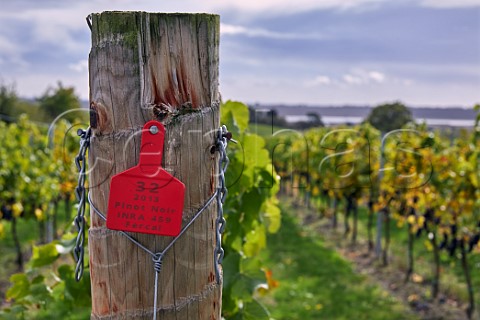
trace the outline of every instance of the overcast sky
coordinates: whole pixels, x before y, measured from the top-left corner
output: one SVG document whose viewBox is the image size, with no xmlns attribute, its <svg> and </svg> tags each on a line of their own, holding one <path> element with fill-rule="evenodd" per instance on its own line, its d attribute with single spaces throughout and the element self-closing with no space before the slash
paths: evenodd
<svg viewBox="0 0 480 320">
<path fill-rule="evenodd" d="M 413 106 L 471 106 L 480 101 L 480 0 L 241 0 L 230 1 L 126 0 L 106 1 L 0 0 L 0 79 L 5 83 L 15 82 L 19 95 L 26 97 L 40 96 L 49 85 L 53 86 L 60 80 L 65 85 L 73 85 L 84 100 L 88 98 L 87 60 L 90 47 L 90 33 L 84 18 L 90 13 L 111 10 L 138 10 L 156 12 L 207 12 L 221 14 L 220 88 L 224 99 L 235 99 L 247 102 L 321 105 L 362 104 L 376 104 L 388 101 L 399 100 Z"/>
</svg>

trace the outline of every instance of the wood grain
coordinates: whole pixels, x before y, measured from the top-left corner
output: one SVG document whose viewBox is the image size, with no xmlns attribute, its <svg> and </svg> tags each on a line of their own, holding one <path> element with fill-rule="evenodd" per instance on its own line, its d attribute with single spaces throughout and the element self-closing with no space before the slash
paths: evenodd
<svg viewBox="0 0 480 320">
<path fill-rule="evenodd" d="M 93 203 L 106 214 L 111 177 L 137 164 L 139 156 L 140 130 L 147 121 L 155 119 L 163 122 L 166 128 L 163 167 L 186 185 L 183 221 L 184 226 L 214 192 L 216 159 L 209 152 L 214 142 L 214 131 L 219 125 L 218 63 L 219 16 L 204 14 L 163 14 L 139 12 L 106 12 L 92 15 L 92 46 L 89 59 L 89 72 L 92 137 L 89 159 L 89 185 Z M 153 314 L 154 276 L 152 257 L 134 245 L 117 232 L 106 229 L 104 221 L 91 210 L 91 227 L 89 233 L 89 247 L 92 290 L 92 319 L 151 319 Z M 165 256 L 159 279 L 159 306 L 157 313 L 160 319 L 221 319 L 221 285 L 217 285 L 214 275 L 214 255 L 216 206 L 212 204 Z M 152 251 L 160 252 L 173 238 L 141 234 L 131 234 Z"/>
</svg>

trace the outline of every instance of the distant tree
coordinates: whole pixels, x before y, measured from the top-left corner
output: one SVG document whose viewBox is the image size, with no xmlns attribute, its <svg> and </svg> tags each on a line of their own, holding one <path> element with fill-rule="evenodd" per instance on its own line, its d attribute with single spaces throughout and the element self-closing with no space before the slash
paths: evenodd
<svg viewBox="0 0 480 320">
<path fill-rule="evenodd" d="M 8 120 L 15 115 L 15 107 L 19 100 L 16 93 L 15 86 L 13 85 L 8 85 L 1 83 L 0 86 L 0 116 L 3 116 L 4 120 Z"/>
<path fill-rule="evenodd" d="M 285 119 L 279 115 L 276 109 L 256 109 L 249 106 L 250 122 L 251 123 L 264 124 L 276 126 L 281 127 L 286 127 L 287 125 Z"/>
<path fill-rule="evenodd" d="M 76 95 L 73 87 L 63 87 L 62 83 L 58 81 L 58 88 L 53 88 L 51 87 L 47 89 L 43 96 L 37 99 L 41 110 L 43 110 L 50 120 L 52 120 L 63 113 L 69 110 L 78 109 L 82 106 L 79 99 Z M 65 114 L 64 118 L 70 121 L 72 121 L 84 115 L 75 112 Z"/>
<path fill-rule="evenodd" d="M 476 104 L 473 108 L 476 113 L 474 131 L 474 142 L 480 138 L 480 134 L 479 130 L 480 126 L 480 104 Z"/>
<path fill-rule="evenodd" d="M 294 129 L 301 130 L 306 130 L 312 128 L 318 127 L 322 127 L 325 125 L 324 124 L 319 114 L 314 112 L 310 112 L 306 114 L 308 120 L 304 121 L 300 121 L 288 124 L 287 127 Z"/>
<path fill-rule="evenodd" d="M 413 119 L 411 111 L 403 104 L 400 102 L 393 102 L 395 103 L 383 104 L 378 106 L 373 109 L 367 117 L 366 121 L 379 130 L 384 133 L 400 128 L 407 123 L 412 121 Z"/>
<path fill-rule="evenodd" d="M 319 126 L 324 126 L 324 125 L 319 114 L 314 112 L 310 112 L 306 114 L 312 124 L 312 126 L 318 127 Z"/>
<path fill-rule="evenodd" d="M 27 114 L 29 119 L 33 121 L 42 122 L 48 122 L 50 118 L 45 113 L 39 106 L 37 102 L 29 100 L 19 99 L 19 100 L 16 106 L 14 114 L 16 118 L 22 114 Z"/>
</svg>

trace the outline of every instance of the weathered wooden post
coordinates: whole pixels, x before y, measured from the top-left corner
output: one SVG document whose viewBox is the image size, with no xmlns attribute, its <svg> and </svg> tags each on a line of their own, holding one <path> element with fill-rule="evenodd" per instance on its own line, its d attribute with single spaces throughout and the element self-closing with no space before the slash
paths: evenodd
<svg viewBox="0 0 480 320">
<path fill-rule="evenodd" d="M 163 167 L 186 185 L 183 220 L 184 226 L 215 191 L 216 175 L 216 160 L 210 152 L 215 136 L 213 130 L 219 127 L 218 59 L 219 33 L 219 16 L 207 14 L 171 14 L 136 12 L 106 12 L 92 15 L 92 46 L 89 59 L 89 71 L 92 137 L 89 157 L 90 177 L 89 184 L 92 201 L 99 210 L 107 213 L 110 177 L 137 164 L 139 159 L 140 133 L 142 127 L 149 120 L 161 120 L 166 129 Z M 89 233 L 89 245 L 92 292 L 92 319 L 151 319 L 154 311 L 154 272 L 152 258 L 119 233 L 107 229 L 103 220 L 91 210 L 91 227 Z M 158 306 L 156 311 L 159 319 L 220 319 L 221 307 L 221 286 L 215 279 L 214 258 L 216 206 L 213 202 L 165 256 L 162 270 L 159 275 Z M 133 234 L 141 243 L 154 252 L 162 251 L 173 238 L 141 234 Z"/>
</svg>

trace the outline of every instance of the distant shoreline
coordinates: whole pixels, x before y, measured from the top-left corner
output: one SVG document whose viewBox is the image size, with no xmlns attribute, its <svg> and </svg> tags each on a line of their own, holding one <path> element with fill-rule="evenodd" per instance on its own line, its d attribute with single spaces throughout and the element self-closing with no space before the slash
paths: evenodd
<svg viewBox="0 0 480 320">
<path fill-rule="evenodd" d="M 309 113 L 317 113 L 322 119 L 325 117 L 359 117 L 363 118 L 367 117 L 373 107 L 369 106 L 320 106 L 290 105 L 256 104 L 249 104 L 249 106 L 257 110 L 275 110 L 279 116 L 297 116 L 306 115 Z M 472 108 L 466 108 L 444 107 L 440 108 L 430 107 L 410 107 L 413 117 L 418 120 L 425 119 L 465 120 L 470 120 L 473 122 L 476 116 L 476 112 Z"/>
</svg>

